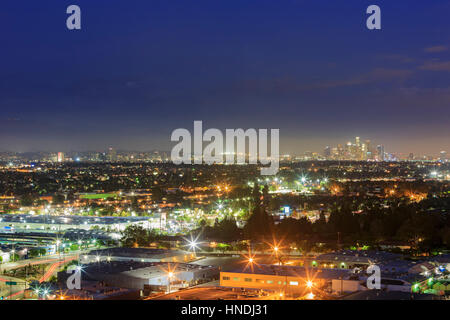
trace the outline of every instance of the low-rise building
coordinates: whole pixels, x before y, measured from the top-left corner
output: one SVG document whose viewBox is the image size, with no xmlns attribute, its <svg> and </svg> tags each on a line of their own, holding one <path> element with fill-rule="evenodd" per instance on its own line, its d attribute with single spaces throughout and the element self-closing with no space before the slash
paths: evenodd
<svg viewBox="0 0 450 320">
<path fill-rule="evenodd" d="M 210 281 L 217 278 L 219 274 L 218 268 L 211 266 L 202 266 L 193 264 L 161 262 L 112 261 L 103 261 L 81 266 L 81 272 L 82 280 L 96 281 L 100 282 L 108 286 L 122 288 L 152 291 L 170 290 L 170 288 L 183 288 L 200 283 Z M 67 280 L 68 274 L 64 271 L 57 274 L 59 282 L 63 282 Z"/>
<path fill-rule="evenodd" d="M 246 266 L 245 270 L 238 270 L 230 272 L 220 272 L 220 285 L 226 287 L 234 287 L 258 289 L 287 293 L 287 294 L 304 293 L 306 290 L 314 288 L 322 288 L 331 284 L 332 279 L 347 278 L 350 274 L 350 270 L 330 269 L 318 269 L 290 266 L 266 265 L 255 265 L 251 268 Z"/>
<path fill-rule="evenodd" d="M 111 261 L 121 261 L 154 262 L 163 262 L 186 263 L 196 260 L 197 258 L 196 253 L 178 250 L 155 249 L 149 248 L 128 248 L 117 247 L 98 250 L 93 250 L 86 254 L 80 255 L 80 263 L 83 264 L 96 263 L 104 261 L 110 262 Z"/>
<path fill-rule="evenodd" d="M 386 263 L 387 262 L 400 259 L 401 255 L 380 251 L 375 251 L 363 250 L 359 251 L 349 250 L 341 250 L 339 251 L 323 254 L 319 256 L 310 263 L 312 267 L 328 268 L 351 269 L 358 267 L 366 267 L 372 264 Z"/>
</svg>

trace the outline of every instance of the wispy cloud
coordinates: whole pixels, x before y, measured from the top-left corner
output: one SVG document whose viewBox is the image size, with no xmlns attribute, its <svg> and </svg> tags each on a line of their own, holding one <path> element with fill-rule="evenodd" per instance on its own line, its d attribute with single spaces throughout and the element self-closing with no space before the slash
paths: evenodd
<svg viewBox="0 0 450 320">
<path fill-rule="evenodd" d="M 433 46 L 425 48 L 424 51 L 428 53 L 438 53 L 443 52 L 448 50 L 448 47 L 443 45 L 436 45 L 438 46 Z"/>
<path fill-rule="evenodd" d="M 404 55 L 400 54 L 391 54 L 389 55 L 384 55 L 380 57 L 380 58 L 384 60 L 397 62 L 402 63 L 410 63 L 415 62 L 415 59 L 409 56 Z"/>
<path fill-rule="evenodd" d="M 411 109 L 417 108 L 419 110 L 425 107 L 429 110 L 442 110 L 442 107 L 448 106 L 450 102 L 450 87 L 431 88 L 411 87 L 406 88 L 400 88 L 399 93 L 401 94 L 402 100 L 396 105 L 402 105 L 406 106 Z M 447 111 L 443 112 L 441 111 L 440 115 L 441 119 L 448 118 L 449 112 Z"/>
<path fill-rule="evenodd" d="M 433 71 L 450 71 L 450 61 L 429 61 L 418 67 L 420 70 Z"/>
<path fill-rule="evenodd" d="M 319 88 L 328 88 L 341 87 L 348 86 L 361 85 L 374 82 L 387 81 L 402 80 L 408 77 L 412 74 L 412 71 L 403 69 L 396 69 L 376 68 L 370 72 L 365 74 L 360 75 L 341 80 L 319 83 L 312 87 Z"/>
<path fill-rule="evenodd" d="M 401 81 L 413 74 L 413 71 L 404 69 L 398 69 L 376 68 L 369 72 L 340 79 L 334 80 L 319 81 L 314 83 L 299 83 L 294 78 L 290 77 L 265 80 L 247 80 L 242 83 L 243 87 L 250 90 L 260 90 L 272 92 L 296 92 L 344 87 L 349 87 L 363 85 L 371 83 Z"/>
</svg>

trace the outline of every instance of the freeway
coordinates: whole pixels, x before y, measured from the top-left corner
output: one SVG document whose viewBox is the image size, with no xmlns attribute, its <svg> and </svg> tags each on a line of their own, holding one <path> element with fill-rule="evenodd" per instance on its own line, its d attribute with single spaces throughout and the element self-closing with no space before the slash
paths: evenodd
<svg viewBox="0 0 450 320">
<path fill-rule="evenodd" d="M 0 265 L 0 270 L 1 274 L 5 271 L 21 268 L 30 265 L 51 264 L 39 281 L 41 283 L 47 281 L 58 271 L 61 266 L 73 260 L 78 259 L 79 255 L 90 250 L 85 250 L 74 253 L 66 254 L 62 255 L 58 254 L 48 255 L 31 259 L 21 260 Z M 19 299 L 23 297 L 23 294 L 26 288 L 28 288 L 28 283 L 22 279 L 1 275 L 0 277 L 0 297 L 4 297 L 6 299 Z M 18 284 L 10 286 L 5 284 L 9 281 L 15 282 Z"/>
<path fill-rule="evenodd" d="M 28 287 L 28 283 L 22 279 L 5 276 L 0 276 L 0 296 L 4 297 L 4 298 L 9 300 L 14 299 L 18 299 L 22 297 L 24 292 Z M 52 276 L 58 271 L 61 266 L 77 258 L 79 255 L 72 255 L 74 256 L 65 257 L 65 260 L 50 260 L 50 262 L 53 262 L 48 269 L 44 274 L 39 280 L 40 283 L 47 281 Z M 47 260 L 39 260 L 33 264 L 44 263 L 48 263 Z M 17 284 L 10 286 L 6 284 L 6 283 L 11 281 Z"/>
<path fill-rule="evenodd" d="M 47 281 L 49 278 L 57 272 L 60 266 L 64 265 L 64 264 L 76 259 L 79 256 L 73 256 L 71 257 L 67 257 L 65 258 L 67 259 L 58 261 L 52 264 L 42 277 L 39 280 L 40 283 Z"/>
<path fill-rule="evenodd" d="M 0 296 L 4 298 L 5 299 L 10 299 L 11 297 L 16 298 L 20 297 L 24 290 L 27 286 L 27 284 L 24 280 L 7 276 L 0 276 Z M 13 282 L 16 284 L 12 285 L 8 285 L 7 282 Z"/>
<path fill-rule="evenodd" d="M 70 261 L 74 259 L 75 256 L 77 260 L 80 254 L 84 254 L 94 249 L 92 248 L 88 248 L 90 249 L 74 251 L 64 254 L 60 253 L 38 257 L 30 259 L 20 260 L 15 262 L 11 262 L 0 264 L 0 272 L 7 271 L 23 267 L 29 265 L 48 264 L 54 262 L 68 260 Z M 101 249 L 107 248 L 109 247 L 98 247 Z"/>
<path fill-rule="evenodd" d="M 70 254 L 62 256 L 56 255 L 49 255 L 41 257 L 39 257 L 31 259 L 21 260 L 14 262 L 5 263 L 1 265 L 0 266 L 0 270 L 2 273 L 5 269 L 7 271 L 24 267 L 28 265 L 48 264 L 56 261 L 65 260 L 73 260 L 73 256 L 77 258 L 79 254 Z"/>
</svg>

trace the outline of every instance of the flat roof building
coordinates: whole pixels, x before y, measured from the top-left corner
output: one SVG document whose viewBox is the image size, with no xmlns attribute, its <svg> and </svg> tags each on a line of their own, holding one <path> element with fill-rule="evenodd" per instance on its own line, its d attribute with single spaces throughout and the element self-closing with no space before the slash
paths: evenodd
<svg viewBox="0 0 450 320">
<path fill-rule="evenodd" d="M 239 270 L 228 272 L 220 272 L 220 285 L 226 287 L 234 287 L 258 289 L 282 292 L 288 294 L 303 293 L 313 288 L 321 288 L 330 284 L 333 279 L 349 278 L 350 270 L 332 269 L 319 269 L 291 266 L 286 266 L 255 264 L 252 268 L 248 266 L 243 270 Z"/>
<path fill-rule="evenodd" d="M 95 262 L 109 261 L 127 261 L 150 262 L 163 262 L 186 263 L 196 260 L 197 256 L 194 252 L 190 252 L 178 250 L 154 249 L 150 248 L 128 248 L 116 247 L 113 248 L 97 250 L 93 250 L 86 254 L 80 255 L 80 263 L 87 264 Z"/>
<path fill-rule="evenodd" d="M 82 266 L 81 276 L 83 280 L 98 281 L 106 285 L 121 288 L 135 289 L 142 290 L 146 289 L 155 290 L 165 290 L 169 287 L 186 287 L 210 280 L 218 277 L 219 273 L 218 267 L 210 266 L 203 266 L 192 264 L 181 263 L 159 262 L 116 261 L 102 261 L 97 263 L 92 263 Z M 64 272 L 58 273 L 58 280 L 65 281 L 68 275 Z"/>
<path fill-rule="evenodd" d="M 379 251 L 375 251 L 363 250 L 359 251 L 347 250 L 342 250 L 334 252 L 319 255 L 316 259 L 311 262 L 312 267 L 332 268 L 349 269 L 353 269 L 354 267 L 358 267 L 367 266 L 371 264 L 378 264 L 382 262 L 385 263 L 388 261 L 398 260 L 402 257 L 401 255 L 387 252 Z"/>
</svg>

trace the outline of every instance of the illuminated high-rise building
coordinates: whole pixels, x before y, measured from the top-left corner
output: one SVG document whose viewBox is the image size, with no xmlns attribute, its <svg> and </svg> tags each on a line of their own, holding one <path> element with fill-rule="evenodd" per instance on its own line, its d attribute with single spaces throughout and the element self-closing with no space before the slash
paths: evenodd
<svg viewBox="0 0 450 320">
<path fill-rule="evenodd" d="M 109 148 L 108 152 L 109 160 L 110 162 L 114 162 L 117 161 L 117 154 L 114 148 L 110 147 L 112 148 Z"/>
<path fill-rule="evenodd" d="M 328 159 L 331 157 L 331 150 L 330 146 L 326 146 L 324 150 L 324 156 L 327 160 Z"/>
<path fill-rule="evenodd" d="M 367 144 L 365 143 L 364 142 L 361 146 L 361 160 L 367 160 Z"/>
<path fill-rule="evenodd" d="M 385 159 L 385 153 L 384 146 L 382 145 L 378 145 L 377 148 L 377 157 L 379 161 L 384 161 Z"/>
<path fill-rule="evenodd" d="M 366 140 L 365 142 L 367 151 L 366 152 L 366 159 L 372 159 L 373 152 L 371 144 L 371 141 L 370 140 Z"/>
<path fill-rule="evenodd" d="M 65 161 L 65 157 L 63 152 L 58 152 L 57 155 L 57 162 L 63 162 Z"/>
<path fill-rule="evenodd" d="M 334 159 L 340 159 L 339 155 L 339 151 L 337 147 L 335 147 L 331 149 L 331 158 Z"/>
<path fill-rule="evenodd" d="M 447 159 L 447 152 L 445 151 L 441 151 L 440 154 L 440 160 L 442 161 L 446 161 Z"/>
<path fill-rule="evenodd" d="M 341 160 L 344 154 L 344 149 L 342 145 L 340 144 L 337 145 L 338 156 Z"/>
</svg>

